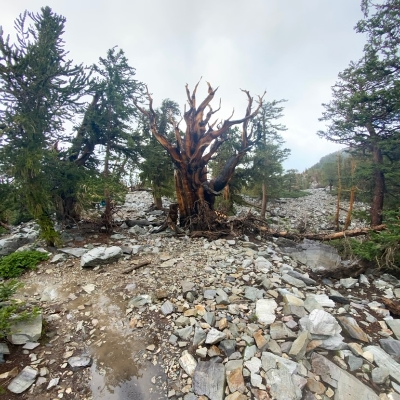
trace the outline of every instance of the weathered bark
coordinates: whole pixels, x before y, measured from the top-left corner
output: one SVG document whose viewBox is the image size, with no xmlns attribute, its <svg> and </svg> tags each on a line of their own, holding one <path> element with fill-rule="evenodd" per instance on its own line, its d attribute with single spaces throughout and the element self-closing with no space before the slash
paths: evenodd
<svg viewBox="0 0 400 400">
<path fill-rule="evenodd" d="M 261 218 L 265 219 L 267 202 L 267 189 L 266 184 L 264 181 L 262 184 L 262 201 L 261 210 L 260 214 Z"/>
<path fill-rule="evenodd" d="M 192 229 L 205 229 L 203 214 L 207 214 L 209 210 L 213 210 L 215 196 L 221 194 L 224 188 L 230 180 L 236 167 L 244 155 L 256 141 L 255 133 L 249 127 L 249 121 L 255 117 L 262 105 L 263 96 L 259 97 L 259 105 L 252 111 L 253 100 L 248 91 L 243 91 L 247 94 L 248 102 L 245 117 L 238 120 L 231 120 L 233 114 L 227 119 L 217 125 L 217 120 L 210 124 L 210 119 L 219 109 L 213 110 L 210 105 L 217 89 L 213 89 L 208 82 L 208 95 L 197 107 L 196 100 L 197 83 L 191 94 L 186 84 L 186 88 L 189 110 L 185 110 L 183 118 L 186 124 L 186 132 L 180 131 L 179 124 L 174 121 L 175 143 L 173 144 L 163 135 L 158 130 L 156 120 L 156 114 L 152 107 L 153 99 L 147 90 L 147 95 L 149 102 L 149 111 L 136 103 L 137 108 L 149 118 L 152 134 L 166 150 L 172 159 L 175 166 L 175 183 L 179 212 L 180 226 L 188 226 Z M 222 144 L 227 138 L 225 134 L 230 127 L 239 124 L 243 124 L 241 146 L 240 150 L 229 159 L 219 175 L 211 180 L 207 180 L 207 164 Z"/>
<path fill-rule="evenodd" d="M 162 198 L 161 195 L 157 194 L 154 193 L 153 196 L 154 203 L 157 210 L 162 210 L 163 208 Z"/>
<path fill-rule="evenodd" d="M 374 167 L 373 178 L 374 184 L 373 193 L 373 197 L 370 211 L 371 221 L 371 226 L 378 225 L 382 223 L 382 213 L 384 201 L 384 197 L 385 183 L 384 174 L 382 170 L 383 158 L 381 150 L 378 146 L 374 145 L 373 150 L 373 161 Z"/>
<path fill-rule="evenodd" d="M 338 179 L 338 183 L 337 202 L 337 206 L 336 210 L 335 221 L 336 231 L 338 231 L 340 230 L 339 221 L 340 207 L 341 193 L 342 189 L 341 176 L 341 158 L 339 153 L 337 160 Z"/>
</svg>

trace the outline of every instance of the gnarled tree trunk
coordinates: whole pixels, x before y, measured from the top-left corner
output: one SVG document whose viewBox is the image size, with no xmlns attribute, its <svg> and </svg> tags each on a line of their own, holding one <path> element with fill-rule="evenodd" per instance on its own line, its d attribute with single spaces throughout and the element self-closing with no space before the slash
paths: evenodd
<svg viewBox="0 0 400 400">
<path fill-rule="evenodd" d="M 216 196 L 220 194 L 231 178 L 237 165 L 243 156 L 257 140 L 255 132 L 249 127 L 249 121 L 255 117 L 262 105 L 263 96 L 259 97 L 259 105 L 252 111 L 253 100 L 248 91 L 244 91 L 249 99 L 245 117 L 238 120 L 231 120 L 233 114 L 226 120 L 217 124 L 217 120 L 210 124 L 211 117 L 218 111 L 220 107 L 214 111 L 209 104 L 214 97 L 216 90 L 208 82 L 208 95 L 197 107 L 196 100 L 196 92 L 199 82 L 191 94 L 186 84 L 186 88 L 189 109 L 183 113 L 186 126 L 185 133 L 179 127 L 179 123 L 173 121 L 176 143 L 171 143 L 157 130 L 156 114 L 152 106 L 153 100 L 147 90 L 147 95 L 149 102 L 149 111 L 136 103 L 138 109 L 149 118 L 153 135 L 168 152 L 175 166 L 175 181 L 177 200 L 179 208 L 179 220 L 181 226 L 189 226 L 193 229 L 205 230 L 210 227 L 210 212 L 212 212 Z M 226 133 L 231 126 L 243 123 L 241 149 L 229 159 L 219 175 L 209 181 L 207 174 L 207 164 L 227 138 Z"/>
</svg>

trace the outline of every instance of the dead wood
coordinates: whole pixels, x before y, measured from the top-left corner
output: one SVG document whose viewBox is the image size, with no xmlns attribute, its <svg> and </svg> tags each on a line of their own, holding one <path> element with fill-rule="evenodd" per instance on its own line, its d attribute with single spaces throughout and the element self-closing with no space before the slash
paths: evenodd
<svg viewBox="0 0 400 400">
<path fill-rule="evenodd" d="M 359 236 L 366 235 L 372 232 L 378 232 L 386 229 L 386 225 L 380 225 L 369 228 L 361 228 L 328 234 L 300 234 L 287 231 L 276 232 L 266 230 L 264 227 L 260 227 L 260 232 L 264 232 L 265 234 L 270 235 L 274 237 L 282 237 L 293 240 L 298 241 L 296 240 L 307 239 L 321 241 L 325 241 L 338 239 L 348 237 L 355 237 Z"/>
<path fill-rule="evenodd" d="M 395 315 L 400 316 L 400 303 L 396 301 L 392 300 L 382 297 L 381 300 L 384 305 L 388 308 L 391 313 Z"/>
<path fill-rule="evenodd" d="M 0 226 L 1 226 L 6 229 L 9 230 L 11 230 L 11 227 L 5 223 L 1 221 L 0 222 Z"/>
<path fill-rule="evenodd" d="M 150 264 L 151 262 L 147 260 L 145 261 L 138 263 L 140 264 L 133 265 L 121 271 L 122 274 L 127 274 L 133 271 L 134 270 L 138 269 L 142 267 Z"/>
<path fill-rule="evenodd" d="M 128 220 L 125 220 L 126 225 L 128 225 L 128 227 L 132 227 L 136 225 L 141 226 L 150 226 L 150 225 L 154 226 L 158 226 L 162 225 L 162 222 L 153 221 L 151 222 L 147 220 L 132 220 L 126 219 Z"/>
</svg>

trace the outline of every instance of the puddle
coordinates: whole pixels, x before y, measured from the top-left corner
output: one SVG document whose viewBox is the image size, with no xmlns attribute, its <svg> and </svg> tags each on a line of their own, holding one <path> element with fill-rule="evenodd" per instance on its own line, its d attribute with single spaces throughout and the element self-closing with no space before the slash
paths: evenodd
<svg viewBox="0 0 400 400">
<path fill-rule="evenodd" d="M 125 322 L 126 318 L 123 309 L 125 302 L 118 301 L 113 295 L 109 297 L 102 294 L 96 297 L 97 316 L 99 320 L 99 326 L 106 326 L 101 346 L 93 345 L 90 350 L 94 360 L 91 369 L 92 378 L 91 383 L 92 395 L 94 399 L 109 400 L 123 399 L 146 400 L 161 400 L 166 398 L 166 376 L 163 369 L 159 364 L 160 360 L 157 355 L 147 351 L 146 347 L 150 344 L 149 341 L 154 342 L 150 337 L 135 338 L 131 330 Z M 152 361 L 156 361 L 158 365 L 153 365 Z"/>
<path fill-rule="evenodd" d="M 94 362 L 91 368 L 92 377 L 91 384 L 92 395 L 94 399 L 111 400 L 121 399 L 126 400 L 130 399 L 135 400 L 164 400 L 166 397 L 166 378 L 161 367 L 153 366 L 150 362 L 137 368 L 132 359 L 126 359 L 126 355 L 123 360 L 115 360 L 114 365 L 118 364 L 116 369 L 107 365 L 107 367 L 99 366 L 97 362 Z M 156 385 L 151 382 L 152 377 L 156 377 Z"/>
</svg>

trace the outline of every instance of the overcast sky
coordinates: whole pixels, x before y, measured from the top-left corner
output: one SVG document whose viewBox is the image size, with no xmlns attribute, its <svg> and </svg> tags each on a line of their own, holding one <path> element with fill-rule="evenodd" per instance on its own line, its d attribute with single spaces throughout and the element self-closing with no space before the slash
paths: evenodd
<svg viewBox="0 0 400 400">
<path fill-rule="evenodd" d="M 243 117 L 246 106 L 246 98 L 239 88 L 248 89 L 254 96 L 267 90 L 266 100 L 288 99 L 281 122 L 289 128 L 283 135 L 291 154 L 284 167 L 301 171 L 317 162 L 321 157 L 338 149 L 337 145 L 318 138 L 315 133 L 324 126 L 318 120 L 322 112 L 321 103 L 330 101 L 331 86 L 335 83 L 338 73 L 361 56 L 365 38 L 352 29 L 361 17 L 360 0 L 207 0 L 203 1 L 181 0 L 115 0 L 111 1 L 99 0 L 1 0 L 0 24 L 6 34 L 14 32 L 13 23 L 16 17 L 25 10 L 38 12 L 41 7 L 48 5 L 57 13 L 67 17 L 65 35 L 66 47 L 75 62 L 90 65 L 106 55 L 108 49 L 117 45 L 125 51 L 131 66 L 135 67 L 138 80 L 147 83 L 157 106 L 165 97 L 177 101 L 182 107 L 186 100 L 185 87 L 186 82 L 192 88 L 202 75 L 204 83 L 198 89 L 199 98 L 206 95 L 206 81 L 219 88 L 216 96 L 215 107 L 222 98 L 221 117 L 229 115 L 234 107 L 236 118 Z"/>
</svg>

